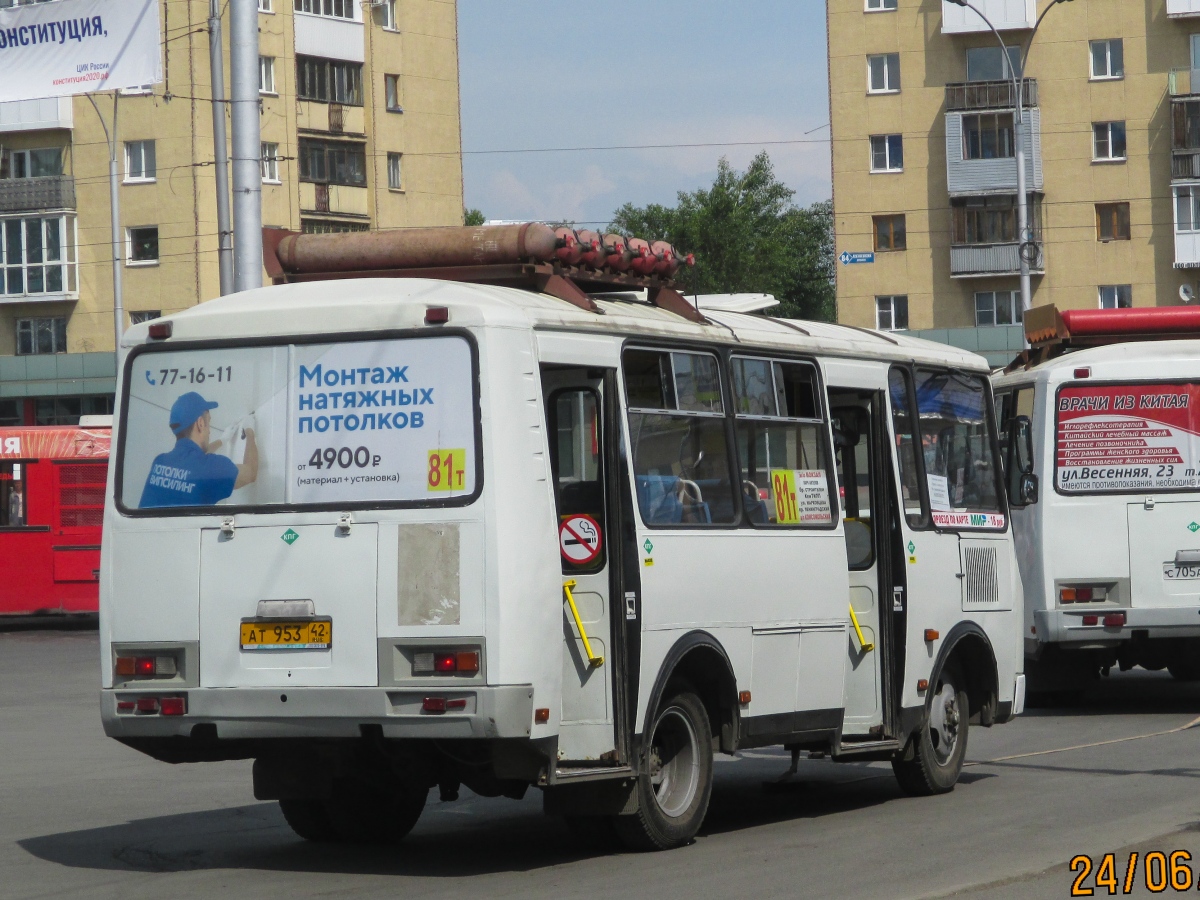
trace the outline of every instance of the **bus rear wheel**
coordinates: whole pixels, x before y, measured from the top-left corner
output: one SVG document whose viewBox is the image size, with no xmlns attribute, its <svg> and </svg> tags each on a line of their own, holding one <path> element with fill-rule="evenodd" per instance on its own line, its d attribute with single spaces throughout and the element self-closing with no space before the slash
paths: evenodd
<svg viewBox="0 0 1200 900">
<path fill-rule="evenodd" d="M 618 836 L 628 848 L 641 851 L 672 849 L 690 843 L 702 824 L 711 798 L 713 772 L 712 733 L 706 709 L 698 696 L 686 688 L 680 688 L 666 699 L 655 717 L 646 754 L 645 770 L 638 778 L 638 813 L 617 817 L 613 824 Z"/>
<path fill-rule="evenodd" d="M 398 842 L 412 830 L 423 811 L 428 794 L 428 786 L 422 787 L 412 784 L 400 784 L 387 786 L 350 779 L 335 781 L 333 795 L 323 803 L 333 830 L 340 841 L 358 844 L 385 844 Z"/>
<path fill-rule="evenodd" d="M 311 842 L 330 842 L 337 840 L 337 834 L 331 822 L 323 801 L 312 799 L 282 799 L 278 801 L 282 813 L 289 826 L 299 837 Z"/>
<path fill-rule="evenodd" d="M 927 796 L 949 792 L 954 788 L 962 769 L 967 747 L 969 708 L 964 679 L 956 667 L 947 664 L 929 691 L 926 703 L 924 722 L 920 731 L 911 739 L 910 758 L 894 757 L 892 761 L 893 770 L 902 790 L 910 796 Z"/>
</svg>

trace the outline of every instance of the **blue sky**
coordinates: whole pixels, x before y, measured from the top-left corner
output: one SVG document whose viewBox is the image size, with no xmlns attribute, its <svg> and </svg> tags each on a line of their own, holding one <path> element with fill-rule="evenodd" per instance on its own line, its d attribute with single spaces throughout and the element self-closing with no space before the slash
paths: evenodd
<svg viewBox="0 0 1200 900">
<path fill-rule="evenodd" d="M 825 5 L 821 0 L 762 0 L 687 2 L 680 0 L 645 0 L 639 3 L 559 4 L 530 0 L 459 0 L 461 92 L 466 203 L 493 219 L 545 219 L 603 224 L 622 203 L 673 203 L 677 192 L 711 184 L 721 154 L 741 169 L 762 146 L 705 147 L 559 153 L 483 154 L 476 150 L 790 140 L 801 139 L 818 143 L 767 147 L 780 177 L 795 190 L 799 204 L 828 198 L 830 191 L 828 128 L 804 135 L 828 122 Z"/>
</svg>

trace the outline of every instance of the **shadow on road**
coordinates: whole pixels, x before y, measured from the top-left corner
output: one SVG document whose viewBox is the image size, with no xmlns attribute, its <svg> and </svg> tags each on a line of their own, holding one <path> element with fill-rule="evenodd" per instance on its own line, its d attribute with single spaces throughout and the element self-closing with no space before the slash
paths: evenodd
<svg viewBox="0 0 1200 900">
<path fill-rule="evenodd" d="M 1052 699 L 1039 706 L 1027 708 L 1025 715 L 1031 717 L 1094 716 L 1163 714 L 1200 715 L 1200 682 L 1184 682 L 1176 680 L 1165 671 L 1155 672 L 1138 668 L 1125 672 L 1099 678 L 1083 691 L 1071 696 Z"/>
</svg>

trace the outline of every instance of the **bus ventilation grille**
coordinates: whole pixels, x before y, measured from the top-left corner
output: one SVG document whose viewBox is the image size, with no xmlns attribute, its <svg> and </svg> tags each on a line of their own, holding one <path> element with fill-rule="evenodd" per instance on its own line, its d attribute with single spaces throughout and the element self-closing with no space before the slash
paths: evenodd
<svg viewBox="0 0 1200 900">
<path fill-rule="evenodd" d="M 58 470 L 59 494 L 59 528 L 99 528 L 102 524 L 107 466 L 102 464 L 61 465 Z"/>
<path fill-rule="evenodd" d="M 964 578 L 963 609 L 973 609 L 994 607 L 999 605 L 999 591 L 997 565 L 997 549 L 993 546 L 987 547 L 963 547 Z"/>
</svg>

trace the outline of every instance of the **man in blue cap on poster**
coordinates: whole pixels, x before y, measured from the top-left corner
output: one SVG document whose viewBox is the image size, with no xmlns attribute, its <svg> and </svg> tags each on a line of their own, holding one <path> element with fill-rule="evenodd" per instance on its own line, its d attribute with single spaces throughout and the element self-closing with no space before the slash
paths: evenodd
<svg viewBox="0 0 1200 900">
<path fill-rule="evenodd" d="M 246 441 L 244 461 L 240 466 L 227 457 L 215 454 L 221 442 L 211 442 L 211 410 L 219 407 L 216 402 L 208 401 L 197 392 L 189 392 L 179 396 L 170 409 L 169 427 L 176 438 L 176 445 L 171 451 L 160 454 L 154 459 L 140 502 L 140 508 L 151 508 L 212 505 L 231 496 L 232 492 L 255 481 L 258 469 L 258 451 L 253 431 L 247 427 L 244 432 Z"/>
</svg>

